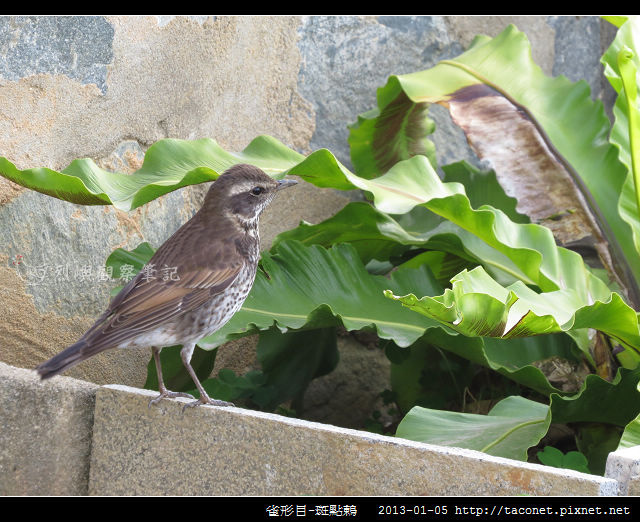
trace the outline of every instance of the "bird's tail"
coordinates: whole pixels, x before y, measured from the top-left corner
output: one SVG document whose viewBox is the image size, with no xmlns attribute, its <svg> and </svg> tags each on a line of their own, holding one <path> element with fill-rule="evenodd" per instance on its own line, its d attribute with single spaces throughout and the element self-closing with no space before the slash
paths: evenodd
<svg viewBox="0 0 640 522">
<path fill-rule="evenodd" d="M 91 346 L 87 341 L 81 339 L 47 361 L 38 366 L 36 370 L 39 374 L 42 380 L 50 378 L 63 372 L 90 357 L 104 350 L 104 347 Z"/>
</svg>

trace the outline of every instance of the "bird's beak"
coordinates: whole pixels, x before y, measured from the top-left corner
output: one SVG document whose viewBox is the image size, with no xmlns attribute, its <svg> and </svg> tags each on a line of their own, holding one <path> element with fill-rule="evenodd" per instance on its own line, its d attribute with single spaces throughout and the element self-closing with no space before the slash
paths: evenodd
<svg viewBox="0 0 640 522">
<path fill-rule="evenodd" d="M 297 180 L 291 179 L 282 179 L 277 181 L 278 186 L 277 186 L 276 190 L 278 190 L 278 191 L 282 189 L 298 183 Z"/>
</svg>

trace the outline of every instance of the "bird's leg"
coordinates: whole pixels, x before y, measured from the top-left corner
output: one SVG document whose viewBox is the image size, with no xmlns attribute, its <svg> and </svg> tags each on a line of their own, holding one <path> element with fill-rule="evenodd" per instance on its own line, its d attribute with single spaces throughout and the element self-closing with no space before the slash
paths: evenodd
<svg viewBox="0 0 640 522">
<path fill-rule="evenodd" d="M 150 408 L 152 404 L 157 404 L 162 398 L 184 397 L 194 399 L 192 395 L 185 392 L 175 392 L 167 390 L 163 380 L 162 369 L 159 355 L 162 348 L 160 348 L 153 346 L 152 351 L 156 367 L 158 379 L 160 395 L 150 401 L 148 407 Z"/>
<path fill-rule="evenodd" d="M 193 402 L 187 403 L 183 408 L 183 412 L 186 407 L 193 407 L 202 404 L 210 404 L 218 406 L 234 406 L 233 403 L 210 398 L 202 386 L 195 372 L 190 364 L 190 361 L 196 344 L 185 344 L 181 351 L 181 356 L 183 363 L 195 384 L 200 394 L 199 399 Z"/>
</svg>

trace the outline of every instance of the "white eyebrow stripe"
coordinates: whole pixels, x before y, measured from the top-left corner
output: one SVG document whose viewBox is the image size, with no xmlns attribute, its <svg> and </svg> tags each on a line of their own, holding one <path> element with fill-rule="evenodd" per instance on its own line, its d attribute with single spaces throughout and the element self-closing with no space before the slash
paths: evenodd
<svg viewBox="0 0 640 522">
<path fill-rule="evenodd" d="M 243 193 L 248 192 L 257 185 L 260 183 L 258 183 L 248 181 L 240 184 L 234 185 L 232 186 L 230 191 L 229 196 L 234 196 Z"/>
</svg>

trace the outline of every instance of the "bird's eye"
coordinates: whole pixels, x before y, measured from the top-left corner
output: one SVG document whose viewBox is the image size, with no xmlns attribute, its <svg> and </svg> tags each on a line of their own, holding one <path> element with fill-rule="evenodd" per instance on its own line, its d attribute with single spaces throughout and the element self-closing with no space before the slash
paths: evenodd
<svg viewBox="0 0 640 522">
<path fill-rule="evenodd" d="M 259 186 L 257 186 L 252 189 L 251 190 L 251 194 L 255 196 L 257 196 L 264 192 L 264 188 Z"/>
</svg>

